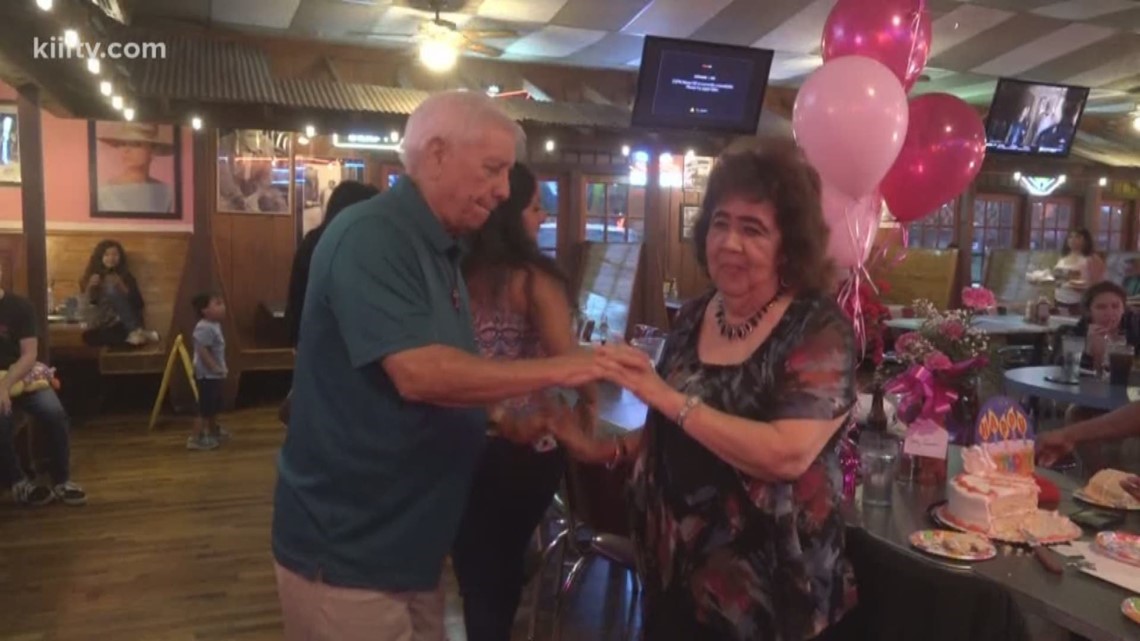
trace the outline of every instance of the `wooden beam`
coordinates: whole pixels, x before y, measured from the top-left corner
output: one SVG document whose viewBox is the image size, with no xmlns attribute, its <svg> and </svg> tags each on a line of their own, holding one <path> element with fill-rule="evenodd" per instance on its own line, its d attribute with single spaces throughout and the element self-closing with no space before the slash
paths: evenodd
<svg viewBox="0 0 1140 641">
<path fill-rule="evenodd" d="M 25 248 L 26 270 L 28 286 L 27 297 L 32 305 L 40 331 L 38 345 L 38 357 L 41 362 L 49 362 L 49 345 L 47 292 L 48 286 L 46 239 L 46 216 L 41 112 L 39 89 L 36 85 L 27 84 L 19 88 L 17 104 L 21 159 L 22 221 Z"/>
</svg>

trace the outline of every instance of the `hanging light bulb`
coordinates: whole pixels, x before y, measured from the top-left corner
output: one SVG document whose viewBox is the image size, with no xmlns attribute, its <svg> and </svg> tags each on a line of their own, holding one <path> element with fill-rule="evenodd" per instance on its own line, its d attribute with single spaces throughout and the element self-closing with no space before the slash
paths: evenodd
<svg viewBox="0 0 1140 641">
<path fill-rule="evenodd" d="M 89 72 L 95 75 L 99 74 L 101 70 L 101 64 L 99 59 L 95 58 L 88 58 L 86 65 Z"/>
<path fill-rule="evenodd" d="M 193 130 L 201 130 L 203 124 L 201 118 L 197 116 L 193 116 L 191 120 L 191 126 Z"/>
<path fill-rule="evenodd" d="M 545 143 L 545 151 L 549 153 L 555 151 L 555 141 L 552 139 L 547 139 Z"/>
<path fill-rule="evenodd" d="M 627 157 L 629 156 L 631 151 L 629 145 L 623 145 L 621 148 L 621 152 L 622 156 Z"/>
<path fill-rule="evenodd" d="M 73 29 L 68 29 L 64 31 L 63 40 L 64 45 L 69 48 L 76 48 L 79 44 L 79 36 L 77 31 Z"/>
<path fill-rule="evenodd" d="M 112 107 L 116 110 L 123 110 L 124 102 L 122 97 L 118 95 L 113 96 L 111 101 Z"/>
<path fill-rule="evenodd" d="M 316 130 L 314 126 L 310 124 L 305 127 L 305 137 L 310 138 L 314 137 L 316 134 Z"/>
<path fill-rule="evenodd" d="M 39 8 L 44 11 L 50 11 L 53 6 L 53 0 L 36 0 L 36 3 Z"/>
<path fill-rule="evenodd" d="M 135 116 L 135 112 L 134 108 L 126 107 L 123 111 L 124 118 L 128 121 L 133 121 Z"/>
<path fill-rule="evenodd" d="M 113 87 L 111 82 L 105 80 L 100 82 L 100 93 L 105 96 L 110 96 L 113 92 Z"/>
<path fill-rule="evenodd" d="M 419 48 L 419 58 L 422 64 L 433 72 L 443 72 L 452 69 L 456 64 L 458 57 L 458 49 L 453 44 L 440 39 L 426 39 Z"/>
</svg>

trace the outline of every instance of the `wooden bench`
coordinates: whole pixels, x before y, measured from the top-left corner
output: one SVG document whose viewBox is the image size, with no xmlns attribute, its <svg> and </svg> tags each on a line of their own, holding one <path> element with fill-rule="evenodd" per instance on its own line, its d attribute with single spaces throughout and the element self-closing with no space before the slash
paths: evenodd
<svg viewBox="0 0 1140 641">
<path fill-rule="evenodd" d="M 1027 273 L 1043 270 L 1052 270 L 1060 258 L 1060 253 L 1055 251 L 1016 250 L 1010 249 L 993 249 L 988 252 L 984 270 L 983 285 L 993 292 L 998 302 L 1016 311 L 1023 310 L 1026 303 L 1045 295 L 1052 302 L 1055 287 L 1053 283 L 1037 284 L 1029 283 Z"/>
<path fill-rule="evenodd" d="M 939 309 L 949 309 L 953 303 L 957 272 L 958 249 L 943 250 L 891 247 L 886 257 L 872 273 L 873 279 L 888 284 L 888 290 L 882 298 L 885 304 L 910 306 L 916 298 L 929 300 Z M 905 251 L 905 257 L 900 261 L 894 260 L 900 251 Z"/>
<path fill-rule="evenodd" d="M 57 304 L 80 293 L 79 280 L 84 273 L 92 251 L 97 243 L 108 238 L 121 242 L 127 255 L 130 269 L 138 283 L 145 303 L 144 326 L 159 332 L 160 342 L 138 347 L 90 347 L 82 342 L 83 329 L 78 324 L 52 323 L 48 328 L 53 359 L 97 359 L 100 372 L 106 374 L 145 374 L 162 373 L 171 339 L 178 331 L 175 320 L 177 305 L 188 305 L 191 294 L 183 291 L 183 281 L 189 257 L 190 234 L 166 232 L 50 232 L 47 237 L 47 260 L 49 279 L 54 282 L 53 295 Z"/>
</svg>

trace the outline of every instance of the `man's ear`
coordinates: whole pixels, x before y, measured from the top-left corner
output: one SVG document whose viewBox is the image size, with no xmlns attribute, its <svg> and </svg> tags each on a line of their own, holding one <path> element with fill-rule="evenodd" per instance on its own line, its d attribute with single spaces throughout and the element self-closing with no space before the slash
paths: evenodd
<svg viewBox="0 0 1140 641">
<path fill-rule="evenodd" d="M 433 178 L 439 179 L 442 175 L 444 161 L 451 148 L 446 141 L 439 137 L 433 137 L 426 142 L 424 149 L 424 160 L 426 173 Z"/>
</svg>

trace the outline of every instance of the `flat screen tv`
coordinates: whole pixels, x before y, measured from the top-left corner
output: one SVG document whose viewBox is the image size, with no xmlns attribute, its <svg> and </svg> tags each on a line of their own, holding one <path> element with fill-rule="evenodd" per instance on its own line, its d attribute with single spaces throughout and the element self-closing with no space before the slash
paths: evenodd
<svg viewBox="0 0 1140 641">
<path fill-rule="evenodd" d="M 1090 90 L 1085 87 L 1040 83 L 1004 78 L 999 80 L 986 122 L 987 152 L 1065 157 L 1069 154 L 1081 120 Z"/>
<path fill-rule="evenodd" d="M 638 128 L 699 130 L 728 133 L 751 134 L 756 133 L 774 53 L 770 50 L 650 36 L 645 36 L 631 125 Z"/>
</svg>

